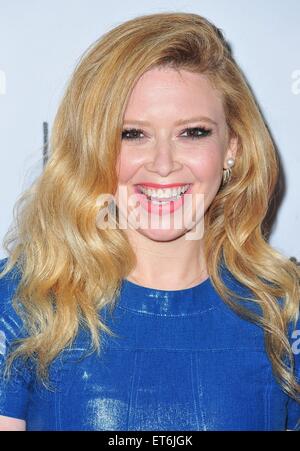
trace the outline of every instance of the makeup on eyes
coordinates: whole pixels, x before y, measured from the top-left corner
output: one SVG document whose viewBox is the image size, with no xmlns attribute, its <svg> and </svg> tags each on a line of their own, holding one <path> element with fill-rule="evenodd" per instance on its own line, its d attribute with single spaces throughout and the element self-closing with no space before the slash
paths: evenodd
<svg viewBox="0 0 300 451">
<path fill-rule="evenodd" d="M 204 137 L 209 136 L 212 134 L 212 129 L 202 126 L 199 126 L 195 127 L 187 127 L 181 132 L 179 136 L 184 138 L 185 139 L 200 139 Z M 139 134 L 144 134 L 144 131 L 139 128 L 129 127 L 122 130 L 122 139 L 125 140 L 132 141 L 137 140 L 141 140 L 144 138 L 139 136 Z M 181 135 L 185 133 L 194 133 L 189 135 L 183 136 Z M 125 135 L 131 134 L 131 136 L 127 136 Z"/>
</svg>

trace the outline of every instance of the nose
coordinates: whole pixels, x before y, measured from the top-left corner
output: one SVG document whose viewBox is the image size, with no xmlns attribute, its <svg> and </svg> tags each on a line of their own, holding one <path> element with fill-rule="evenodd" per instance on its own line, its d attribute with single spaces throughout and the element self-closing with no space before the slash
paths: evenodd
<svg viewBox="0 0 300 451">
<path fill-rule="evenodd" d="M 156 144 L 153 149 L 151 156 L 151 160 L 145 164 L 146 169 L 151 172 L 154 172 L 162 176 L 166 176 L 170 173 L 174 171 L 178 170 L 182 168 L 182 164 L 177 160 L 177 156 L 172 144 L 168 139 L 160 139 Z"/>
</svg>

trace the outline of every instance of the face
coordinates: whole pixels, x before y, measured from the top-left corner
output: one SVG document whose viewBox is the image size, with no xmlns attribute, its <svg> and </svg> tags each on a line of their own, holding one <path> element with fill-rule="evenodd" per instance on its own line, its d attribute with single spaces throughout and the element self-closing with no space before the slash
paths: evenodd
<svg viewBox="0 0 300 451">
<path fill-rule="evenodd" d="M 167 241 L 176 239 L 195 229 L 203 220 L 204 214 L 218 192 L 222 179 L 223 168 L 227 168 L 226 159 L 235 157 L 237 141 L 228 139 L 228 132 L 221 99 L 205 75 L 182 70 L 179 72 L 170 68 L 154 68 L 143 74 L 134 87 L 128 102 L 124 116 L 121 148 L 118 160 L 118 188 L 114 198 L 122 216 L 127 215 L 129 227 L 135 233 L 140 233 L 152 240 Z M 134 202 L 130 205 L 126 202 L 126 198 Z M 179 220 L 185 215 L 186 220 Z"/>
</svg>

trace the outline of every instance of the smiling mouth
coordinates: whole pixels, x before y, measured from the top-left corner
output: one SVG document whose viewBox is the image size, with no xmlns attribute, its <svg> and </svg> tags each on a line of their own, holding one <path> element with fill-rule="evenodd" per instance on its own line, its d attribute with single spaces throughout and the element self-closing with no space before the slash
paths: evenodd
<svg viewBox="0 0 300 451">
<path fill-rule="evenodd" d="M 141 194 L 145 195 L 148 200 L 155 204 L 164 204 L 177 201 L 181 197 L 191 188 L 191 183 L 183 185 L 165 188 L 157 188 L 159 189 L 150 188 L 147 186 L 142 185 L 138 185 L 135 187 L 137 192 Z"/>
</svg>

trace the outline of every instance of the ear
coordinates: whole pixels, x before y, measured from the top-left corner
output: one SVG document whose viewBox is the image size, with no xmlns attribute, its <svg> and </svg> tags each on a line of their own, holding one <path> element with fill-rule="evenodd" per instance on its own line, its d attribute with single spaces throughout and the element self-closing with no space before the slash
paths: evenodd
<svg viewBox="0 0 300 451">
<path fill-rule="evenodd" d="M 223 163 L 224 169 L 226 169 L 228 168 L 227 161 L 229 158 L 233 158 L 235 160 L 237 152 L 238 146 L 238 137 L 236 136 L 232 136 L 229 140 L 229 142 L 225 153 L 224 164 Z"/>
</svg>

